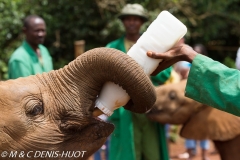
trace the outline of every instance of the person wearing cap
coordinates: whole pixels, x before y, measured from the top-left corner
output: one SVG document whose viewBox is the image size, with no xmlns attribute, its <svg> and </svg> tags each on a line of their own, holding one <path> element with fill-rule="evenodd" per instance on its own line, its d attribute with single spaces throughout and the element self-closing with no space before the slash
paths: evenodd
<svg viewBox="0 0 240 160">
<path fill-rule="evenodd" d="M 110 160 L 169 160 L 167 143 L 166 142 L 165 130 L 164 125 L 158 124 L 149 120 L 144 114 L 136 114 L 124 109 L 123 107 L 118 108 L 120 109 L 114 111 L 113 115 L 109 117 L 109 121 L 115 124 L 115 129 L 110 138 L 109 159 Z M 124 7 L 118 17 L 122 22 L 125 28 L 125 35 L 124 35 L 118 39 L 108 43 L 106 47 L 113 48 L 120 50 L 126 53 L 136 42 L 141 36 L 140 31 L 141 26 L 148 20 L 147 11 L 139 4 L 128 4 L 124 6 Z M 158 85 L 162 84 L 169 79 L 171 74 L 172 68 L 170 67 L 159 74 L 151 78 L 154 85 Z"/>
</svg>

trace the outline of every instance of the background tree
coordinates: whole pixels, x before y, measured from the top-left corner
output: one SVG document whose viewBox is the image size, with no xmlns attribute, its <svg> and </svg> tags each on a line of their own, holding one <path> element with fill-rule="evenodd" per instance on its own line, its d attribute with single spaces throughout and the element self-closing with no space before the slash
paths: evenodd
<svg viewBox="0 0 240 160">
<path fill-rule="evenodd" d="M 206 46 L 210 57 L 224 63 L 230 67 L 234 67 L 234 62 L 239 42 L 240 32 L 239 28 L 240 24 L 240 0 L 220 0 L 216 1 L 202 0 L 197 0 L 193 1 L 189 0 L 113 0 L 91 0 L 85 1 L 73 0 L 69 1 L 63 0 L 0 0 L 0 74 L 3 79 L 7 79 L 7 63 L 11 54 L 20 44 L 23 37 L 21 32 L 22 26 L 22 21 L 24 17 L 30 14 L 36 14 L 42 16 L 45 20 L 47 24 L 47 37 L 44 45 L 49 48 L 50 52 L 53 57 L 54 63 L 54 68 L 57 69 L 65 65 L 69 62 L 74 59 L 74 40 L 85 40 L 86 43 L 85 50 L 105 46 L 108 42 L 117 38 L 123 34 L 123 27 L 120 21 L 116 18 L 122 7 L 127 3 L 141 3 L 149 12 L 150 21 L 145 24 L 142 31 L 144 31 L 151 22 L 163 10 L 167 10 L 177 17 L 187 26 L 188 30 L 186 37 L 186 42 L 190 45 L 197 43 L 201 43 Z"/>
</svg>

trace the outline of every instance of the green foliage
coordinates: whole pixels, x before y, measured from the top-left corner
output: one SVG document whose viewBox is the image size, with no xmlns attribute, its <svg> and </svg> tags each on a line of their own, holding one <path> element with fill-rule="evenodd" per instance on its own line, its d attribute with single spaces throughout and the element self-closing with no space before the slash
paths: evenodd
<svg viewBox="0 0 240 160">
<path fill-rule="evenodd" d="M 177 17 L 187 26 L 188 30 L 186 37 L 186 42 L 191 45 L 198 43 L 202 43 L 207 47 L 210 57 L 221 62 L 227 57 L 235 59 L 236 52 L 238 47 L 240 32 L 239 28 L 240 24 L 240 14 L 239 10 L 240 4 L 240 0 L 221 0 L 217 1 L 199 0 L 189 1 L 191 0 L 110 0 L 90 0 L 86 1 L 74 0 L 69 1 L 63 0 L 0 0 L 0 74 L 3 79 L 7 79 L 7 63 L 12 52 L 20 45 L 23 38 L 21 31 L 23 18 L 30 14 L 36 14 L 41 16 L 45 19 L 47 26 L 47 36 L 44 45 L 49 49 L 54 61 L 54 68 L 57 69 L 65 65 L 69 62 L 74 59 L 74 41 L 79 40 L 85 40 L 86 43 L 85 50 L 105 46 L 108 42 L 117 38 L 123 34 L 123 27 L 121 23 L 116 17 L 124 4 L 129 3 L 141 3 L 149 12 L 149 20 L 142 29 L 143 32 L 147 27 L 156 17 L 162 10 L 167 10 Z"/>
<path fill-rule="evenodd" d="M 17 38 L 18 38 L 18 32 L 19 32 L 17 28 L 21 25 L 21 23 L 20 19 L 23 15 L 17 12 L 17 9 L 20 4 L 19 5 L 19 1 L 11 1 L 11 3 L 7 0 L 2 0 L 0 3 L 0 17 L 1 21 L 0 26 L 0 49 L 1 47 L 0 54 L 0 68 L 1 78 L 5 79 L 6 77 L 7 79 L 7 63 L 6 63 L 10 55 L 11 50 L 12 51 L 10 46 L 12 41 Z M 13 20 L 13 17 L 16 17 L 16 19 L 14 18 Z"/>
<path fill-rule="evenodd" d="M 13 51 L 21 44 L 21 39 L 22 41 L 23 37 L 21 33 L 22 25 L 22 21 L 25 16 L 29 14 L 33 14 L 36 13 L 40 9 L 38 3 L 34 3 L 31 1 L 14 0 L 8 1 L 10 0 L 1 0 L 0 3 L 0 20 L 1 18 L 0 25 L 0 78 L 3 79 L 7 79 L 7 63 Z M 32 7 L 28 7 L 31 6 L 32 4 Z M 38 1 L 33 1 L 36 2 Z"/>
<path fill-rule="evenodd" d="M 48 37 L 46 41 L 46 46 L 50 49 L 55 61 L 55 68 L 61 67 L 67 63 L 74 58 L 74 41 L 82 39 L 86 41 L 86 50 L 106 45 L 106 41 L 110 41 L 110 39 L 113 39 L 120 35 L 119 32 L 119 23 L 112 17 L 113 21 L 109 20 L 113 14 L 109 11 L 100 9 L 97 4 L 92 1 L 73 1 L 66 3 L 66 0 L 58 0 L 57 6 L 49 3 L 47 8 L 45 9 L 45 13 L 52 13 L 43 15 L 49 28 L 48 33 Z M 107 29 L 109 28 L 114 28 L 111 30 Z M 112 34 L 112 37 L 108 36 Z M 63 63 L 57 63 L 61 61 Z"/>
<path fill-rule="evenodd" d="M 223 62 L 223 64 L 230 68 L 236 68 L 235 63 L 235 62 L 232 58 L 228 57 L 226 57 Z"/>
</svg>

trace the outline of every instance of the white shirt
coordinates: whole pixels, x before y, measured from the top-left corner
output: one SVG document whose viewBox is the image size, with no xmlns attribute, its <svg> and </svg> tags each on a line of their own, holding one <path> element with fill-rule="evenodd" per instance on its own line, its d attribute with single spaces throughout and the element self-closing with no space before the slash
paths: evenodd
<svg viewBox="0 0 240 160">
<path fill-rule="evenodd" d="M 235 64 L 237 69 L 240 70 L 240 46 L 237 52 L 236 60 Z"/>
</svg>

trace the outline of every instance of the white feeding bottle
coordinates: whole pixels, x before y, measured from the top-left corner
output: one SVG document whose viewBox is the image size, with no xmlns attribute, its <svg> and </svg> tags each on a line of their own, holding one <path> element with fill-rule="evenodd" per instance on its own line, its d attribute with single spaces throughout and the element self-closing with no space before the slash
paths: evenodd
<svg viewBox="0 0 240 160">
<path fill-rule="evenodd" d="M 147 51 L 161 52 L 165 52 L 170 49 L 186 34 L 187 30 L 186 26 L 175 17 L 167 11 L 162 11 L 154 21 L 150 25 L 147 29 L 138 40 L 130 49 L 127 54 L 135 60 L 139 65 L 143 67 L 145 73 L 149 76 L 156 69 L 158 65 L 161 60 L 159 59 L 154 59 L 147 56 Z M 130 99 L 129 95 L 121 87 L 117 85 L 112 82 L 107 82 L 103 87 L 101 92 L 96 102 L 96 106 L 105 114 L 109 116 L 113 113 L 114 110 L 120 107 L 125 105 Z"/>
</svg>

